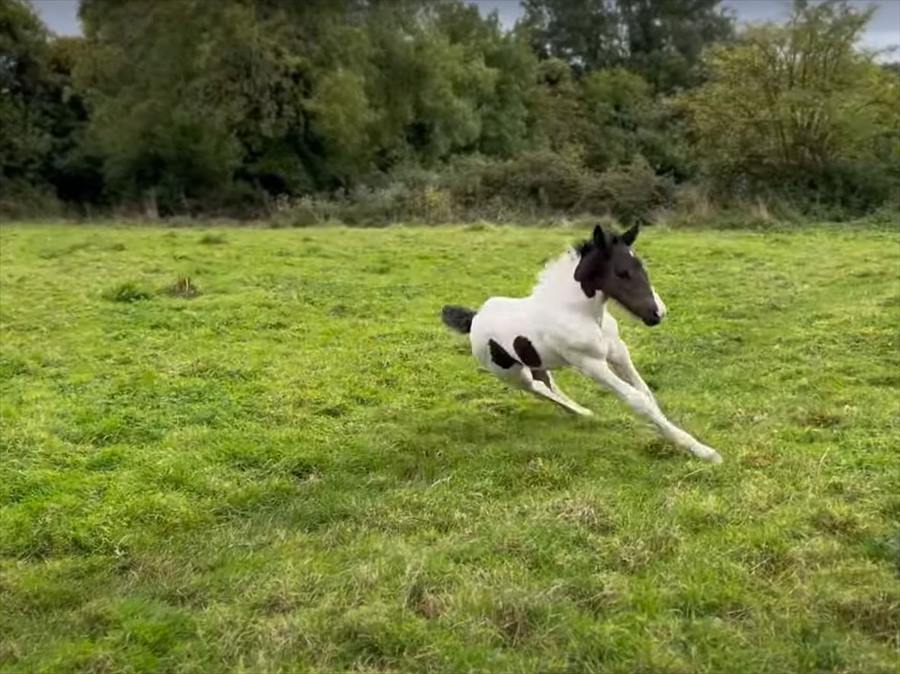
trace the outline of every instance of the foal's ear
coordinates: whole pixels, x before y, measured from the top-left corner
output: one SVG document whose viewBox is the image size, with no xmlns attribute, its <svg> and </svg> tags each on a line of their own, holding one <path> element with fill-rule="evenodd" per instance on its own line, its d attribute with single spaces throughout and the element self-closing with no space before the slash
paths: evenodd
<svg viewBox="0 0 900 674">
<path fill-rule="evenodd" d="M 633 244 L 637 237 L 639 233 L 640 225 L 636 224 L 623 234 L 622 233 L 621 238 L 622 242 L 629 246 Z"/>
<path fill-rule="evenodd" d="M 595 227 L 593 231 L 593 241 L 596 247 L 600 250 L 605 250 L 608 245 L 607 233 L 603 230 L 602 226 L 598 224 Z"/>
</svg>

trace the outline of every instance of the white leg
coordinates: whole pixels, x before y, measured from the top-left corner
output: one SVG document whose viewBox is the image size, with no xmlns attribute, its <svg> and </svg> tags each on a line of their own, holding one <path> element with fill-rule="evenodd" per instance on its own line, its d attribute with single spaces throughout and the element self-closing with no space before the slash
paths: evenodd
<svg viewBox="0 0 900 674">
<path fill-rule="evenodd" d="M 651 390 L 636 369 L 631 359 L 627 347 L 622 340 L 618 340 L 610 350 L 609 357 L 610 364 L 618 375 L 632 386 L 641 392 L 649 399 L 652 404 L 658 408 L 659 406 Z"/>
<path fill-rule="evenodd" d="M 643 393 L 618 377 L 605 361 L 597 359 L 583 359 L 575 362 L 580 371 L 614 392 L 638 414 L 651 421 L 659 430 L 663 436 L 702 459 L 717 463 L 722 461 L 721 456 L 713 449 L 701 443 L 686 432 L 674 425 L 666 418 L 655 404 L 651 403 Z"/>
<path fill-rule="evenodd" d="M 546 370 L 541 372 L 548 375 L 548 379 L 551 383 L 550 387 L 542 379 L 535 379 L 530 368 L 518 366 L 518 376 L 514 382 L 507 378 L 510 383 L 534 394 L 539 397 L 547 399 L 551 401 L 570 412 L 583 416 L 593 416 L 592 412 L 571 400 L 552 386 L 552 380 Z"/>
<path fill-rule="evenodd" d="M 559 387 L 549 370 L 531 370 L 531 371 L 534 385 L 543 384 L 546 389 L 555 394 L 560 401 L 565 404 L 567 408 L 583 416 L 593 416 L 593 412 L 577 403 L 567 396 Z M 543 392 L 533 391 L 538 395 L 545 396 Z"/>
</svg>

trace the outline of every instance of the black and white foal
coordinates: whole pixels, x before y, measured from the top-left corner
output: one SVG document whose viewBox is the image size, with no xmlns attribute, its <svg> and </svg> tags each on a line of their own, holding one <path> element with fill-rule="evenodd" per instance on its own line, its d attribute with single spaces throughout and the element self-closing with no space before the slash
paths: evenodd
<svg viewBox="0 0 900 674">
<path fill-rule="evenodd" d="M 722 460 L 719 454 L 670 422 L 662 412 L 652 393 L 633 365 L 627 347 L 619 336 L 617 322 L 607 309 L 607 299 L 612 298 L 649 326 L 659 324 L 666 312 L 665 305 L 653 289 L 642 264 L 631 249 L 639 231 L 636 226 L 620 236 L 607 233 L 598 225 L 590 239 L 548 264 L 541 273 L 531 295 L 525 298 L 492 297 L 477 312 L 457 306 L 445 306 L 442 313 L 443 322 L 454 330 L 469 334 L 473 355 L 485 368 L 510 385 L 549 400 L 573 413 L 588 416 L 593 414 L 564 394 L 553 379 L 550 370 L 571 366 L 614 392 L 638 414 L 651 421 L 665 437 L 703 459 L 717 463 Z"/>
</svg>

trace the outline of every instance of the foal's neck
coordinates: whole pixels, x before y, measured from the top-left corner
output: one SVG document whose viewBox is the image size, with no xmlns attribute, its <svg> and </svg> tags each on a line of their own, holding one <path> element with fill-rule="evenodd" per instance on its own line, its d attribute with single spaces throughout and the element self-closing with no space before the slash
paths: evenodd
<svg viewBox="0 0 900 674">
<path fill-rule="evenodd" d="M 600 323 L 604 315 L 607 298 L 602 292 L 597 291 L 593 297 L 588 297 L 579 283 L 575 281 L 574 274 L 580 258 L 575 250 L 570 250 L 547 264 L 538 277 L 538 281 L 532 292 L 532 297 L 539 301 L 544 302 L 558 308 L 564 307 L 578 313 L 591 315 Z"/>
</svg>

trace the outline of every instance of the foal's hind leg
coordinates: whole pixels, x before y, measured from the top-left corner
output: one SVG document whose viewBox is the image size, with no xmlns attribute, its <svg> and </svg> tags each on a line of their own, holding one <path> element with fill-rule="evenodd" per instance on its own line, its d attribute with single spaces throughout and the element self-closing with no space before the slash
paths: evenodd
<svg viewBox="0 0 900 674">
<path fill-rule="evenodd" d="M 542 383 L 552 392 L 568 405 L 567 409 L 574 411 L 579 414 L 585 416 L 593 416 L 593 412 L 588 409 L 581 406 L 566 395 L 559 387 L 549 370 L 537 369 L 532 368 L 531 371 L 535 384 Z M 536 395 L 543 395 L 539 393 Z"/>
<path fill-rule="evenodd" d="M 579 405 L 560 392 L 553 384 L 553 380 L 547 371 L 537 369 L 538 378 L 536 378 L 531 369 L 520 365 L 516 365 L 500 375 L 506 382 L 513 386 L 530 392 L 537 396 L 551 401 L 568 411 L 583 416 L 592 416 L 592 412 Z"/>
</svg>

